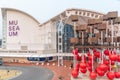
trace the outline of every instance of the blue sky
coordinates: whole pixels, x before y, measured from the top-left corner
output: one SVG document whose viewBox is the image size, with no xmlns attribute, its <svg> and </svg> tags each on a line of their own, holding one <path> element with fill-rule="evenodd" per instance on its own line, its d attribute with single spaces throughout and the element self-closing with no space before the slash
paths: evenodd
<svg viewBox="0 0 120 80">
<path fill-rule="evenodd" d="M 65 10 L 69 8 L 73 8 L 86 9 L 96 11 L 103 13 L 106 13 L 110 11 L 118 11 L 120 16 L 120 0 L 0 0 L 0 7 L 6 7 L 18 9 L 23 11 L 31 15 L 37 19 L 40 23 L 42 23 L 55 16 Z M 0 37 L 1 39 L 2 27 L 2 23 L 1 14 L 1 10 L 0 13 Z"/>
</svg>

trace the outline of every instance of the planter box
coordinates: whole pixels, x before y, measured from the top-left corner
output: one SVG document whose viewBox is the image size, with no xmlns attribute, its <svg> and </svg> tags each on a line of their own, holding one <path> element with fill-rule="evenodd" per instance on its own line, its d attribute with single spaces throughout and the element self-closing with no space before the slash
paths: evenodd
<svg viewBox="0 0 120 80">
<path fill-rule="evenodd" d="M 95 33 L 95 37 L 100 38 L 101 36 L 101 34 L 99 33 Z"/>
<path fill-rule="evenodd" d="M 115 19 L 115 23 L 120 23 L 120 17 L 118 17 Z"/>
<path fill-rule="evenodd" d="M 89 25 L 98 24 L 102 23 L 102 19 L 89 19 L 88 22 Z"/>
<path fill-rule="evenodd" d="M 88 38 L 88 42 L 90 43 L 93 42 L 97 42 L 99 40 L 97 39 L 99 38 L 95 37 L 90 38 L 92 37 Z"/>
<path fill-rule="evenodd" d="M 70 43 L 78 43 L 79 41 L 79 39 L 77 38 L 70 38 Z"/>
<path fill-rule="evenodd" d="M 75 26 L 75 30 L 79 30 L 79 26 Z"/>
<path fill-rule="evenodd" d="M 71 15 L 71 18 L 72 22 L 78 21 L 78 15 Z"/>
<path fill-rule="evenodd" d="M 106 23 L 101 23 L 103 24 L 98 24 L 100 25 L 96 28 L 100 30 L 105 30 L 107 27 Z"/>
<path fill-rule="evenodd" d="M 111 42 L 112 41 L 111 38 L 105 38 L 106 43 L 107 42 Z"/>
<path fill-rule="evenodd" d="M 117 37 L 117 42 L 120 42 L 120 37 Z"/>
<path fill-rule="evenodd" d="M 84 31 L 87 30 L 88 26 L 86 25 L 80 25 L 79 28 L 80 31 Z"/>
<path fill-rule="evenodd" d="M 107 15 L 108 19 L 112 19 L 118 17 L 118 12 L 116 11 L 112 11 L 114 12 L 108 12 L 108 13 Z"/>
<path fill-rule="evenodd" d="M 102 19 L 95 19 L 95 24 L 99 24 L 102 23 Z"/>
<path fill-rule="evenodd" d="M 95 24 L 95 19 L 88 19 L 88 24 L 91 25 Z"/>
<path fill-rule="evenodd" d="M 108 20 L 108 19 L 107 15 L 105 15 L 101 18 L 103 18 L 103 20 Z"/>
</svg>

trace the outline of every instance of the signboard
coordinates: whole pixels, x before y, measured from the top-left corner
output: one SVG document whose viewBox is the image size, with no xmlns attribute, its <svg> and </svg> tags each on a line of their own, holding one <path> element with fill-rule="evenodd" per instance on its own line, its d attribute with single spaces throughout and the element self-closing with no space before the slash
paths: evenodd
<svg viewBox="0 0 120 80">
<path fill-rule="evenodd" d="M 10 37 L 14 36 L 18 36 L 20 29 L 19 25 L 18 20 L 11 20 L 9 21 L 8 30 L 8 34 Z"/>
</svg>

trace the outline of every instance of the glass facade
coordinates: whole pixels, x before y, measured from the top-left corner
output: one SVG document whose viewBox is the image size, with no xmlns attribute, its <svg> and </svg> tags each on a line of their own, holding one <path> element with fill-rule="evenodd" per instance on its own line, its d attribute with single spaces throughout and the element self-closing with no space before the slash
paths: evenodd
<svg viewBox="0 0 120 80">
<path fill-rule="evenodd" d="M 61 48 L 62 48 L 63 53 L 64 52 L 68 52 L 68 54 L 71 50 L 70 49 L 70 38 L 73 37 L 74 37 L 74 31 L 72 26 L 68 24 L 63 25 L 65 24 L 60 24 L 60 22 L 57 22 L 56 25 L 56 38 L 57 46 L 56 44 L 57 51 L 58 53 L 58 47 Z M 62 30 L 62 32 L 61 32 L 58 30 L 62 27 L 63 27 Z M 61 43 L 63 44 L 58 46 L 58 42 L 59 43 Z M 58 38 L 58 36 L 60 36 L 62 35 L 63 36 Z M 57 34 L 59 33 L 59 35 Z M 60 26 L 61 25 L 63 26 Z M 59 28 L 58 29 L 58 27 L 59 27 Z M 58 41 L 58 39 L 59 39 L 59 40 Z M 61 49 L 59 49 L 59 50 L 60 50 Z M 59 32 L 58 32 L 58 31 L 59 31 Z M 60 46 L 61 46 L 61 47 L 60 47 Z"/>
<path fill-rule="evenodd" d="M 70 52 L 71 51 L 70 48 L 70 38 L 73 37 L 74 37 L 74 31 L 71 25 L 67 24 L 64 26 L 63 33 L 63 52 Z"/>
</svg>

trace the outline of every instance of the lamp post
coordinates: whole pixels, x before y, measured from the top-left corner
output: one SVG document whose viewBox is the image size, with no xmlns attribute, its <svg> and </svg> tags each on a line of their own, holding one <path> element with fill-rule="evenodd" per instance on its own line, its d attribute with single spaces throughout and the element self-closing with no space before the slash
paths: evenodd
<svg viewBox="0 0 120 80">
<path fill-rule="evenodd" d="M 76 29 L 76 23 L 78 20 L 78 16 L 76 15 L 72 15 L 71 17 L 73 24 L 74 33 L 74 37 L 77 38 Z M 76 62 L 75 57 L 75 53 L 74 56 L 74 65 L 73 63 L 74 67 L 75 69 Z M 74 49 L 74 54 L 75 52 L 75 44 L 73 45 Z"/>
</svg>

